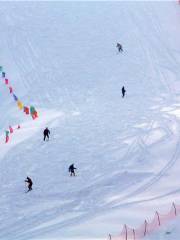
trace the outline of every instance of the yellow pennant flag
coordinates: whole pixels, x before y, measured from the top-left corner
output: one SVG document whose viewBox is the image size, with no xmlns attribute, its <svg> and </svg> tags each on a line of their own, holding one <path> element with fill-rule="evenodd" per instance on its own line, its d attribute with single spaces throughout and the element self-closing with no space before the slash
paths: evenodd
<svg viewBox="0 0 180 240">
<path fill-rule="evenodd" d="M 19 109 L 22 110 L 23 108 L 23 103 L 22 102 L 18 100 L 17 103 Z"/>
</svg>

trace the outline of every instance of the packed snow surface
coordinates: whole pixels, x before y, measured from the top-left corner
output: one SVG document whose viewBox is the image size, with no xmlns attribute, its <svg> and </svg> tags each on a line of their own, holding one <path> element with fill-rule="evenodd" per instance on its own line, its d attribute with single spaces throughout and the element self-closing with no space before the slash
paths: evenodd
<svg viewBox="0 0 180 240">
<path fill-rule="evenodd" d="M 168 212 L 172 202 L 180 203 L 179 169 L 180 165 L 180 7 L 177 2 L 146 2 L 1 2 L 0 13 L 1 31 L 0 44 L 1 48 L 0 61 L 15 92 L 25 105 L 34 105 L 40 117 L 34 121 L 19 110 L 3 81 L 0 82 L 0 131 L 0 240 L 106 240 L 109 233 L 118 235 L 124 223 L 137 228 L 147 217 L 152 218 L 155 210 Z M 9 144 L 4 143 L 4 132 L 10 124 L 14 127 L 21 124 L 21 128 L 11 135 Z M 34 183 L 32 192 L 25 194 L 26 188 L 23 180 L 30 175 Z M 77 168 L 77 177 L 69 177 L 68 168 L 73 162 Z M 42 132 L 47 125 L 51 132 L 50 141 L 44 142 Z M 124 51 L 119 54 L 116 48 L 117 41 L 122 44 Z M 120 97 L 122 85 L 127 89 L 125 98 Z M 178 232 L 173 235 L 173 240 L 178 239 Z M 158 235 L 154 239 L 169 239 Z M 179 227 L 178 220 L 173 226 Z"/>
</svg>

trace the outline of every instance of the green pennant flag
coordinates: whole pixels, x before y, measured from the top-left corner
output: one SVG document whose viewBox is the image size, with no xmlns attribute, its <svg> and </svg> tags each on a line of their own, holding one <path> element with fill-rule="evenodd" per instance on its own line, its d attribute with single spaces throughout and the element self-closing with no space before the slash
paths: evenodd
<svg viewBox="0 0 180 240">
<path fill-rule="evenodd" d="M 32 116 L 35 112 L 35 107 L 31 106 L 30 107 L 30 112 Z"/>
<path fill-rule="evenodd" d="M 5 132 L 6 136 L 9 136 L 9 131 L 7 129 Z"/>
<path fill-rule="evenodd" d="M 0 67 L 0 72 L 2 72 L 3 71 L 3 67 L 1 65 Z"/>
</svg>

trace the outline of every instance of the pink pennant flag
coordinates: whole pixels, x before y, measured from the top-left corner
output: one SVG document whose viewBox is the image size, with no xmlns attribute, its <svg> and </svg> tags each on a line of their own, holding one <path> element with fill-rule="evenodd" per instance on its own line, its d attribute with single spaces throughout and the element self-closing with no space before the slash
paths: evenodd
<svg viewBox="0 0 180 240">
<path fill-rule="evenodd" d="M 10 125 L 9 127 L 10 133 L 13 133 L 13 129 Z"/>
<path fill-rule="evenodd" d="M 33 115 L 32 116 L 33 120 L 35 120 L 38 116 L 37 112 L 35 111 Z"/>
<path fill-rule="evenodd" d="M 13 91 L 13 90 L 11 86 L 9 87 L 10 95 Z"/>
<path fill-rule="evenodd" d="M 6 144 L 9 140 L 9 136 L 6 136 L 6 140 L 5 142 Z"/>
<path fill-rule="evenodd" d="M 9 82 L 8 79 L 5 79 L 5 83 L 7 86 Z"/>
</svg>

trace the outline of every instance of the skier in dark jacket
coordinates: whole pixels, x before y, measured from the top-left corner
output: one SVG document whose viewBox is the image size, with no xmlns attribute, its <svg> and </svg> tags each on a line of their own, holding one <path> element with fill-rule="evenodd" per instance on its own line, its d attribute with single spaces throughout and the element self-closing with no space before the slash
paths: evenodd
<svg viewBox="0 0 180 240">
<path fill-rule="evenodd" d="M 32 182 L 31 178 L 27 177 L 25 181 L 26 182 L 28 183 L 28 191 L 31 191 L 32 189 L 33 182 Z"/>
<path fill-rule="evenodd" d="M 124 98 L 126 90 L 125 89 L 123 85 L 122 90 L 122 97 Z"/>
<path fill-rule="evenodd" d="M 117 43 L 116 47 L 117 47 L 119 52 L 123 52 L 123 49 L 121 44 L 119 43 Z"/>
<path fill-rule="evenodd" d="M 50 132 L 48 128 L 46 128 L 43 133 L 44 133 L 44 142 L 47 136 L 48 141 L 49 139 Z"/>
<path fill-rule="evenodd" d="M 69 168 L 70 176 L 75 176 L 75 171 L 73 170 L 78 169 L 74 167 L 74 164 L 70 165 Z"/>
</svg>

